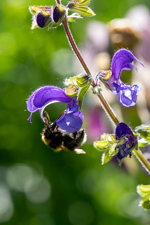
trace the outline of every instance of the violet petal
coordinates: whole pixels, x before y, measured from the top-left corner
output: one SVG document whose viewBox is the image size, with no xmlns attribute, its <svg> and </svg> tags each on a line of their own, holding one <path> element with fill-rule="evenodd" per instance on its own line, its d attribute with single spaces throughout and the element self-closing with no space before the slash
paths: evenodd
<svg viewBox="0 0 150 225">
<path fill-rule="evenodd" d="M 117 158 L 120 160 L 128 155 L 131 157 L 131 150 L 136 146 L 137 142 L 137 141 L 130 127 L 126 124 L 122 122 L 117 125 L 115 135 L 117 141 L 118 139 L 118 142 L 116 148 L 120 149 L 119 150 L 118 155 L 117 153 Z M 123 140 L 123 144 L 122 142 Z"/>
<path fill-rule="evenodd" d="M 68 103 L 73 100 L 72 99 L 71 97 L 70 99 L 70 97 L 66 95 L 64 90 L 58 87 L 54 86 L 45 86 L 41 88 L 36 93 L 34 97 L 33 102 L 34 106 L 38 108 L 42 108 L 44 106 L 53 102 L 61 102 Z"/>
<path fill-rule="evenodd" d="M 80 130 L 80 129 L 82 125 L 82 120 L 80 119 L 81 118 L 73 114 L 65 114 L 56 121 L 57 125 L 61 128 L 61 130 L 68 132 L 75 132 L 79 130 Z"/>
<path fill-rule="evenodd" d="M 123 88 L 119 88 L 121 89 L 118 94 L 118 100 L 120 104 L 126 107 L 134 106 L 136 103 L 138 92 L 142 89 L 137 85 L 130 86 L 128 85 L 124 85 L 124 87 Z"/>
<path fill-rule="evenodd" d="M 117 51 L 114 55 L 112 59 L 111 69 L 112 71 L 112 76 L 115 81 L 118 80 L 119 80 L 120 76 L 122 70 L 131 70 L 133 65 L 134 60 L 136 60 L 142 65 L 143 65 L 129 50 L 123 49 L 121 49 Z"/>
</svg>

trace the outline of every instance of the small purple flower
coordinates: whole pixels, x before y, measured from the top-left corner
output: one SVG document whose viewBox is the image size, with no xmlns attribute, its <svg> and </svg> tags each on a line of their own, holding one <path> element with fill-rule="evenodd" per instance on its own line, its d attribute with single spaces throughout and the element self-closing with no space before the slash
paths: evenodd
<svg viewBox="0 0 150 225">
<path fill-rule="evenodd" d="M 132 86 L 124 84 L 120 79 L 120 77 L 122 70 L 131 70 L 134 65 L 134 60 L 138 61 L 143 67 L 143 65 L 130 51 L 125 49 L 121 49 L 116 52 L 112 59 L 111 68 L 112 73 L 110 79 L 107 81 L 106 82 L 109 86 L 113 92 L 114 94 L 118 95 L 118 100 L 120 104 L 126 107 L 134 106 L 136 104 L 137 96 L 138 92 L 142 89 L 137 85 L 134 85 Z"/>
<path fill-rule="evenodd" d="M 69 104 L 67 105 L 67 109 L 56 121 L 57 125 L 61 128 L 61 130 L 68 132 L 75 132 L 79 130 L 81 128 L 83 119 L 84 117 L 81 111 L 78 109 L 80 105 L 79 101 L 76 100 L 76 98 L 72 98 L 66 95 L 65 91 L 62 89 L 58 87 L 54 86 L 44 86 L 34 91 L 31 95 L 27 101 L 27 110 L 31 113 L 29 118 L 28 119 L 31 123 L 32 114 L 38 110 L 43 121 L 44 123 L 43 111 L 47 105 L 57 102 L 63 102 Z"/>
<path fill-rule="evenodd" d="M 136 146 L 137 142 L 136 138 L 133 133 L 130 127 L 125 123 L 122 122 L 118 124 L 116 128 L 115 137 L 117 141 L 118 139 L 118 142 L 116 148 L 117 149 L 119 149 L 117 156 L 118 159 L 120 160 L 127 156 L 128 154 L 131 158 L 131 150 Z"/>
</svg>

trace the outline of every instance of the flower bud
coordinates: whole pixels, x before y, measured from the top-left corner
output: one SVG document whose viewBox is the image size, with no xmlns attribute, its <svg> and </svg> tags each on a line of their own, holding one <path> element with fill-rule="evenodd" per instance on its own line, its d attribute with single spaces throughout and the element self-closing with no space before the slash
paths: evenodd
<svg viewBox="0 0 150 225">
<path fill-rule="evenodd" d="M 65 15 L 66 11 L 65 8 L 64 8 L 60 5 L 56 5 L 55 7 L 54 5 L 53 12 L 53 21 L 56 23 L 60 23 L 63 19 Z"/>
</svg>

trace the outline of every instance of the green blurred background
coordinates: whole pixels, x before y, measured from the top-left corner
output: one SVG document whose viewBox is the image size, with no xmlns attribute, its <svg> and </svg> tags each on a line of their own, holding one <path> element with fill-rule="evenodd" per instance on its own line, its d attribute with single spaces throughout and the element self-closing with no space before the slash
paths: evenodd
<svg viewBox="0 0 150 225">
<path fill-rule="evenodd" d="M 111 162 L 103 166 L 101 164 L 101 154 L 94 149 L 91 142 L 83 146 L 87 153 L 86 155 L 76 155 L 70 152 L 65 152 L 55 153 L 41 142 L 40 136 L 43 126 L 38 111 L 33 117 L 31 125 L 27 120 L 29 114 L 26 110 L 26 100 L 35 89 L 41 86 L 51 84 L 63 87 L 63 81 L 66 75 L 73 76 L 72 71 L 66 69 L 67 65 L 60 69 L 62 74 L 56 72 L 58 67 L 56 51 L 62 48 L 70 54 L 67 60 L 71 57 L 76 57 L 69 51 L 69 46 L 62 27 L 48 31 L 45 29 L 30 30 L 31 24 L 31 15 L 28 10 L 29 5 L 50 5 L 55 3 L 51 0 L 0 0 L 0 103 L 1 107 L 0 114 L 0 223 L 7 225 L 98 225 L 102 224 L 117 225 L 146 225 L 150 224 L 150 214 L 137 206 L 140 199 L 136 191 L 136 186 L 141 183 L 147 184 L 150 180 L 138 163 L 131 159 L 129 168 L 127 170 L 124 164 L 121 168 L 116 162 Z M 150 0 L 124 0 L 120 1 L 116 0 L 92 0 L 91 7 L 97 15 L 95 18 L 85 18 L 70 25 L 72 31 L 76 41 L 78 44 L 86 40 L 85 28 L 88 22 L 96 19 L 105 22 L 117 17 L 123 17 L 128 9 L 133 6 L 139 4 L 144 4 L 150 6 Z M 64 108 L 63 104 L 54 104 L 48 108 L 52 122 Z M 66 5 L 66 0 L 62 2 Z"/>
</svg>

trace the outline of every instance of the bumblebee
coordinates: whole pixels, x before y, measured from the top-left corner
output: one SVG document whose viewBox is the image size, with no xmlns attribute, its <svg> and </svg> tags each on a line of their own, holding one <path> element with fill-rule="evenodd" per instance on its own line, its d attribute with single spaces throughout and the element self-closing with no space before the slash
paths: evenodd
<svg viewBox="0 0 150 225">
<path fill-rule="evenodd" d="M 46 117 L 45 118 L 45 127 L 42 132 L 41 135 L 43 142 L 57 152 L 63 150 L 68 150 L 76 153 L 77 154 L 85 154 L 85 152 L 81 149 L 77 149 L 80 148 L 86 141 L 86 134 L 84 129 L 80 129 L 79 131 L 72 133 L 62 131 L 58 126 L 56 122 L 56 121 L 52 123 L 50 122 L 48 114 L 45 112 Z"/>
</svg>

